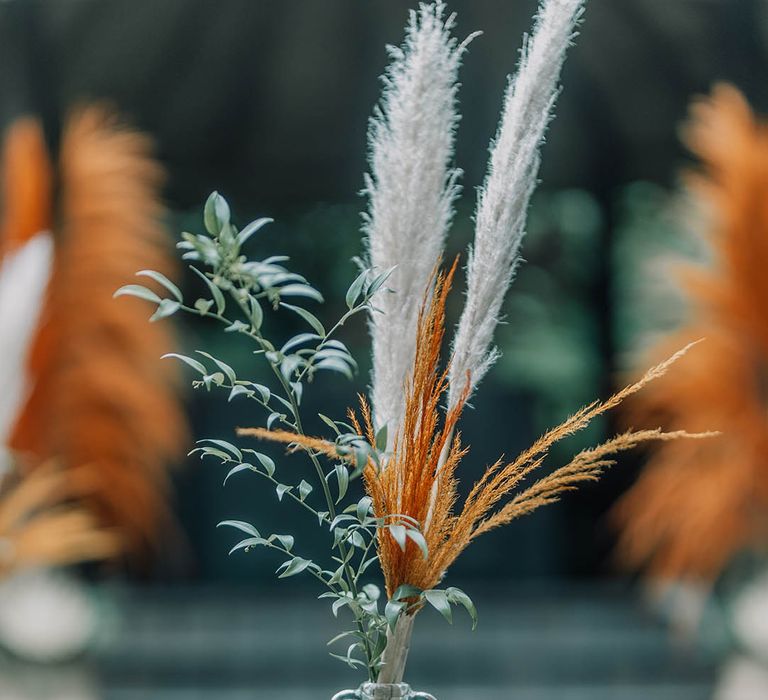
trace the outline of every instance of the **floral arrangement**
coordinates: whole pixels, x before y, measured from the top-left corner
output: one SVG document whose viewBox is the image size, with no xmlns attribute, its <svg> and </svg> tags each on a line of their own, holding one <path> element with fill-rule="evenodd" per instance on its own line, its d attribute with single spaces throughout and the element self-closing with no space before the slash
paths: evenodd
<svg viewBox="0 0 768 700">
<path fill-rule="evenodd" d="M 528 205 L 538 174 L 539 149 L 555 101 L 561 65 L 582 12 L 582 0 L 543 0 L 532 36 L 525 41 L 519 69 L 509 84 L 484 184 L 478 195 L 474 244 L 468 256 L 466 302 L 445 364 L 440 359 L 446 330 L 445 308 L 458 262 L 442 267 L 443 247 L 451 222 L 460 172 L 451 166 L 457 114 L 457 70 L 471 37 L 460 43 L 452 35 L 454 16 L 446 16 L 444 2 L 425 4 L 411 14 L 403 47 L 389 49 L 392 61 L 384 79 L 384 93 L 370 126 L 370 168 L 365 190 L 369 205 L 365 218 L 366 261 L 346 293 L 347 312 L 328 328 L 301 300 L 322 301 L 322 295 L 278 255 L 256 260 L 243 253 L 247 242 L 270 221 L 262 218 L 237 230 L 225 199 L 214 192 L 204 209 L 205 233 L 184 233 L 179 247 L 204 289 L 203 296 L 188 302 L 178 287 L 161 273 L 144 271 L 166 290 L 164 297 L 141 285 L 126 286 L 116 293 L 141 297 L 156 304 L 155 320 L 183 311 L 217 321 L 226 333 L 246 338 L 270 369 L 271 386 L 242 377 L 225 361 L 200 350 L 196 356 L 174 355 L 197 373 L 195 388 L 226 391 L 230 400 L 247 400 L 260 406 L 266 416 L 263 427 L 239 429 L 238 435 L 283 443 L 309 458 L 315 479 L 298 481 L 251 445 L 217 438 L 202 440 L 194 453 L 219 460 L 228 468 L 227 481 L 241 473 L 255 473 L 275 490 L 278 500 L 294 504 L 327 531 L 332 555 L 322 560 L 305 553 L 292 535 L 263 532 L 264 524 L 228 520 L 220 524 L 245 534 L 231 552 L 266 548 L 283 559 L 276 573 L 283 578 L 303 573 L 316 578 L 335 615 L 347 609 L 353 626 L 333 639 L 346 649 L 334 655 L 352 667 L 362 667 L 371 683 L 393 687 L 402 682 L 414 621 L 419 610 L 430 605 L 451 622 L 454 606 L 465 607 L 476 624 L 476 608 L 466 592 L 442 584 L 452 562 L 479 536 L 553 501 L 579 484 L 596 479 L 619 452 L 653 439 L 665 441 L 688 435 L 682 430 L 666 433 L 656 429 L 626 432 L 578 454 L 567 464 L 530 483 L 554 443 L 578 431 L 664 373 L 687 348 L 653 367 L 637 382 L 607 399 L 586 405 L 509 462 L 496 461 L 460 502 L 457 485 L 461 462 L 468 451 L 457 430 L 463 409 L 498 355 L 492 336 L 518 261 Z M 301 399 L 319 371 L 352 378 L 357 364 L 339 335 L 351 318 L 367 314 L 372 341 L 373 369 L 369 398 L 362 396 L 343 421 L 319 415 L 330 431 L 325 438 L 307 434 Z M 308 329 L 281 342 L 268 335 L 268 311 L 296 315 Z M 365 496 L 349 503 L 349 482 L 361 478 Z M 376 564 L 380 568 L 386 591 L 366 579 Z"/>
</svg>

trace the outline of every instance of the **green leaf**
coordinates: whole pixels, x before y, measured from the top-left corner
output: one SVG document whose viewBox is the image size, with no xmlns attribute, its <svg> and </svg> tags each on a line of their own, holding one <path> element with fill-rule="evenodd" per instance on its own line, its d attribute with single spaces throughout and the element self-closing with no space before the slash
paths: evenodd
<svg viewBox="0 0 768 700">
<path fill-rule="evenodd" d="M 367 298 L 371 298 L 380 288 L 396 268 L 396 266 L 391 267 L 391 268 L 375 277 L 367 288 L 365 292 Z"/>
<path fill-rule="evenodd" d="M 328 585 L 334 585 L 342 582 L 346 567 L 343 563 L 334 571 L 328 580 Z"/>
<path fill-rule="evenodd" d="M 310 325 L 320 336 L 324 337 L 326 336 L 326 332 L 321 322 L 310 312 L 300 307 L 289 304 L 284 302 L 280 302 L 280 306 L 289 309 L 298 315 Z"/>
<path fill-rule="evenodd" d="M 313 488 L 306 480 L 302 480 L 298 486 L 300 500 L 304 501 L 307 496 L 312 492 Z"/>
<path fill-rule="evenodd" d="M 377 432 L 375 436 L 375 441 L 376 449 L 383 453 L 386 449 L 387 445 L 388 431 L 387 424 L 383 424 Z"/>
<path fill-rule="evenodd" d="M 255 537 L 260 537 L 260 534 L 253 525 L 243 521 L 233 520 L 227 520 L 218 523 L 217 527 L 227 526 L 228 527 L 232 527 Z"/>
<path fill-rule="evenodd" d="M 163 361 L 167 357 L 174 357 L 179 360 L 187 364 L 193 369 L 201 373 L 199 374 L 204 374 L 208 371 L 203 363 L 185 355 L 180 355 L 174 352 L 169 352 L 162 356 Z"/>
<path fill-rule="evenodd" d="M 266 422 L 266 426 L 268 430 L 269 430 L 277 419 L 280 419 L 285 415 L 275 411 L 270 414 Z"/>
<path fill-rule="evenodd" d="M 351 668 L 354 669 L 357 667 L 363 668 L 367 665 L 363 661 L 354 658 L 333 653 L 328 654 L 335 659 L 342 661 Z"/>
<path fill-rule="evenodd" d="M 205 204 L 204 211 L 204 225 L 209 234 L 213 235 L 217 235 L 225 225 L 229 224 L 230 218 L 230 212 L 228 204 L 224 198 L 214 190 L 208 198 Z"/>
<path fill-rule="evenodd" d="M 303 358 L 298 355 L 295 354 L 284 357 L 280 365 L 280 369 L 281 373 L 286 380 L 290 380 L 293 373 L 305 364 Z"/>
<path fill-rule="evenodd" d="M 360 568 L 360 574 L 364 573 L 374 562 L 378 561 L 378 557 L 379 556 L 375 555 L 364 562 Z"/>
<path fill-rule="evenodd" d="M 353 373 L 349 365 L 349 364 L 338 358 L 332 357 L 328 357 L 312 365 L 314 370 L 322 370 L 333 371 L 342 374 L 346 377 L 351 380 L 353 379 Z"/>
<path fill-rule="evenodd" d="M 319 340 L 322 340 L 321 336 L 313 333 L 301 333 L 288 340 L 283 346 L 280 351 L 283 355 L 287 354 L 290 350 L 307 342 Z"/>
<path fill-rule="evenodd" d="M 183 302 L 183 297 L 179 288 L 164 275 L 159 272 L 151 270 L 143 270 L 136 273 L 136 276 L 145 276 L 153 279 L 160 284 L 175 297 L 178 302 Z"/>
<path fill-rule="evenodd" d="M 225 299 L 222 292 L 207 276 L 194 266 L 190 266 L 190 269 L 199 277 L 204 281 L 212 295 L 217 307 L 217 313 L 220 315 L 225 311 L 226 305 Z"/>
<path fill-rule="evenodd" d="M 245 539 L 239 542 L 229 551 L 229 555 L 241 549 L 250 549 L 251 547 L 265 545 L 267 544 L 267 540 L 260 537 L 250 537 L 252 538 Z"/>
<path fill-rule="evenodd" d="M 196 352 L 201 355 L 213 361 L 225 374 L 231 383 L 234 383 L 236 380 L 236 374 L 233 368 L 227 364 L 204 351 L 197 350 Z"/>
<path fill-rule="evenodd" d="M 371 655 L 371 659 L 375 662 L 380 658 L 384 651 L 386 647 L 387 639 L 385 634 L 378 634 L 376 638 L 375 645 L 372 651 Z"/>
<path fill-rule="evenodd" d="M 209 375 L 204 375 L 202 381 L 205 386 L 207 390 L 210 390 L 212 385 L 221 386 L 226 378 L 222 372 L 215 372 Z"/>
<path fill-rule="evenodd" d="M 407 605 L 405 602 L 393 600 L 389 600 L 385 606 L 384 615 L 390 629 L 394 630 L 398 618 Z"/>
<path fill-rule="evenodd" d="M 336 599 L 332 604 L 332 612 L 334 617 L 338 617 L 338 612 L 342 607 L 351 603 L 350 598 L 344 596 Z"/>
<path fill-rule="evenodd" d="M 251 386 L 260 394 L 261 398 L 264 403 L 268 403 L 271 396 L 271 392 L 269 388 L 263 385 L 256 383 L 252 383 Z"/>
<path fill-rule="evenodd" d="M 348 353 L 350 351 L 345 344 L 339 340 L 332 338 L 326 339 L 323 344 L 324 347 L 335 348 L 344 351 Z"/>
<path fill-rule="evenodd" d="M 335 503 L 339 503 L 345 495 L 347 491 L 349 483 L 349 473 L 346 467 L 342 464 L 336 464 L 334 467 L 338 485 L 338 497 Z"/>
<path fill-rule="evenodd" d="M 275 464 L 273 460 L 268 456 L 264 454 L 257 452 L 253 453 L 264 468 L 268 476 L 273 476 L 275 469 Z"/>
<path fill-rule="evenodd" d="M 224 328 L 224 333 L 243 332 L 248 333 L 250 330 L 250 326 L 242 321 L 240 320 L 235 320 L 229 325 Z M 208 308 L 213 305 L 213 301 L 208 301 Z"/>
<path fill-rule="evenodd" d="M 401 549 L 401 550 L 405 551 L 407 543 L 407 530 L 405 526 L 398 524 L 392 524 L 387 526 L 393 538 Z"/>
<path fill-rule="evenodd" d="M 422 533 L 418 530 L 410 528 L 406 528 L 406 536 L 415 543 L 420 550 L 424 559 L 428 559 L 428 545 Z"/>
<path fill-rule="evenodd" d="M 452 624 L 452 613 L 450 604 L 448 600 L 447 594 L 445 590 L 432 589 L 424 592 L 424 596 L 429 603 L 450 623 Z"/>
<path fill-rule="evenodd" d="M 205 315 L 211 308 L 214 304 L 214 301 L 200 298 L 194 302 L 194 307 L 201 315 Z"/>
<path fill-rule="evenodd" d="M 231 390 L 228 398 L 228 402 L 230 402 L 236 397 L 244 394 L 248 396 L 252 395 L 254 393 L 245 386 L 240 384 L 236 384 Z"/>
<path fill-rule="evenodd" d="M 352 368 L 356 368 L 358 365 L 347 349 L 341 349 L 334 347 L 323 346 L 323 348 L 314 353 L 313 360 L 318 362 L 321 360 L 328 358 L 337 359 L 348 364 Z"/>
<path fill-rule="evenodd" d="M 122 296 L 132 296 L 158 304 L 162 303 L 162 299 L 154 292 L 147 288 L 140 285 L 132 284 L 120 287 L 113 295 L 113 299 Z"/>
<path fill-rule="evenodd" d="M 399 601 L 409 598 L 418 597 L 422 596 L 423 590 L 417 587 L 409 584 L 402 584 L 394 593 L 391 600 Z"/>
<path fill-rule="evenodd" d="M 281 574 L 280 573 L 279 578 L 286 578 L 302 572 L 312 563 L 311 561 L 300 557 L 294 557 L 294 558 L 280 567 L 278 571 L 284 567 L 285 567 Z"/>
<path fill-rule="evenodd" d="M 362 592 L 371 600 L 376 601 L 380 599 L 381 593 L 379 587 L 374 584 L 368 584 L 362 586 Z"/>
<path fill-rule="evenodd" d="M 353 636 L 357 636 L 358 632 L 354 630 L 349 630 L 340 633 L 327 642 L 327 646 L 330 646 L 340 640 L 346 637 Z"/>
<path fill-rule="evenodd" d="M 217 448 L 207 447 L 198 448 L 198 450 L 194 450 L 189 453 L 190 455 L 199 450 L 201 453 L 201 460 L 206 456 L 213 456 L 217 457 L 225 463 L 233 461 L 230 455 L 226 452 Z"/>
<path fill-rule="evenodd" d="M 180 302 L 169 299 L 162 299 L 156 311 L 150 318 L 150 322 L 154 322 L 170 316 L 177 312 L 181 306 Z"/>
<path fill-rule="evenodd" d="M 337 435 L 340 435 L 341 433 L 334 421 L 327 416 L 321 413 L 317 413 L 318 417 L 327 425 L 332 428 Z"/>
<path fill-rule="evenodd" d="M 354 449 L 356 465 L 356 474 L 362 473 L 363 470 L 367 464 L 371 453 L 370 446 L 366 443 L 362 442 L 355 445 Z"/>
<path fill-rule="evenodd" d="M 247 470 L 256 471 L 252 464 L 246 463 L 242 463 L 230 469 L 226 476 L 224 480 L 223 485 L 227 485 L 226 484 L 230 477 L 240 472 Z"/>
<path fill-rule="evenodd" d="M 290 491 L 294 488 L 292 486 L 283 484 L 277 484 L 276 489 L 277 496 L 279 501 L 281 501 L 285 493 Z"/>
<path fill-rule="evenodd" d="M 292 406 L 290 402 L 286 399 L 285 400 L 282 396 L 275 394 L 272 397 L 286 407 L 291 413 L 293 413 Z"/>
<path fill-rule="evenodd" d="M 261 328 L 264 318 L 264 314 L 260 304 L 256 298 L 251 296 L 249 300 L 250 310 L 250 320 L 252 325 L 255 330 L 259 330 Z"/>
<path fill-rule="evenodd" d="M 354 307 L 357 300 L 368 277 L 369 271 L 364 269 L 352 283 L 346 293 L 345 300 L 347 305 L 350 310 Z"/>
<path fill-rule="evenodd" d="M 445 590 L 449 601 L 453 604 L 458 604 L 463 606 L 469 614 L 472 620 L 472 629 L 475 630 L 478 622 L 478 614 L 473 602 L 468 595 L 458 588 L 450 587 Z"/>
<path fill-rule="evenodd" d="M 278 288 L 279 294 L 281 298 L 284 296 L 295 296 L 309 298 L 319 302 L 323 302 L 323 298 L 321 294 L 311 286 L 303 284 L 288 284 Z"/>
<path fill-rule="evenodd" d="M 323 525 L 327 518 L 328 518 L 329 514 L 327 511 L 320 511 L 316 513 L 318 519 L 319 525 Z"/>
<path fill-rule="evenodd" d="M 269 218 L 260 218 L 246 225 L 238 234 L 237 239 L 238 246 L 242 246 L 248 239 L 265 225 L 273 222 L 273 219 Z"/>
<path fill-rule="evenodd" d="M 294 537 L 290 535 L 274 535 L 274 538 L 278 540 L 283 546 L 288 552 L 293 548 L 295 541 Z"/>
<path fill-rule="evenodd" d="M 348 514 L 341 514 L 336 516 L 330 524 L 329 529 L 335 528 L 342 523 L 345 522 L 353 521 L 354 517 Z"/>
<path fill-rule="evenodd" d="M 363 522 L 367 516 L 371 509 L 372 504 L 372 500 L 369 496 L 365 496 L 361 498 L 356 507 L 356 514 L 359 521 Z"/>
<path fill-rule="evenodd" d="M 197 444 L 210 443 L 215 445 L 230 452 L 233 456 L 239 460 L 242 460 L 243 455 L 240 449 L 231 443 L 220 439 L 200 439 Z"/>
</svg>

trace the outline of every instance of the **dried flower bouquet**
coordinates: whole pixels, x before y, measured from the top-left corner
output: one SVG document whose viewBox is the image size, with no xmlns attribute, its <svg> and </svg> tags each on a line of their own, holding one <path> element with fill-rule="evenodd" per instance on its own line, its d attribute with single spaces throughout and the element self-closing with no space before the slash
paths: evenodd
<svg viewBox="0 0 768 700">
<path fill-rule="evenodd" d="M 444 243 L 452 217 L 460 172 L 452 167 L 458 68 L 469 39 L 460 43 L 451 35 L 455 17 L 446 15 L 443 1 L 423 5 L 411 15 L 403 47 L 390 49 L 392 62 L 385 77 L 383 99 L 371 122 L 366 224 L 367 262 L 346 293 L 348 311 L 330 329 L 295 299 L 323 300 L 304 278 L 284 267 L 285 257 L 250 260 L 242 251 L 247 240 L 268 222 L 261 218 L 239 231 L 232 225 L 228 203 L 214 192 L 204 207 L 205 234 L 184 234 L 180 246 L 207 293 L 189 305 L 176 285 L 160 274 L 145 271 L 171 295 L 163 298 L 148 288 L 132 285 L 119 291 L 157 303 L 156 320 L 181 310 L 217 320 L 232 334 L 247 337 L 272 371 L 273 387 L 241 378 L 229 364 L 208 354 L 178 357 L 200 375 L 195 387 L 228 390 L 230 400 L 245 398 L 260 404 L 267 416 L 264 427 L 241 429 L 238 434 L 285 443 L 308 456 L 316 475 L 315 484 L 282 475 L 269 455 L 219 439 L 201 441 L 198 453 L 218 459 L 229 467 L 228 479 L 240 472 L 254 472 L 273 486 L 280 501 L 294 501 L 330 533 L 333 563 L 321 563 L 300 554 L 292 534 L 264 534 L 251 523 L 230 520 L 223 523 L 247 534 L 231 551 L 264 547 L 281 554 L 280 578 L 306 572 L 323 585 L 335 616 L 346 607 L 355 625 L 331 641 L 345 641 L 346 651 L 335 655 L 351 666 L 364 668 L 370 681 L 395 689 L 402 682 L 415 614 L 429 604 L 451 621 L 453 605 L 464 606 L 476 622 L 475 606 L 463 590 L 441 587 L 448 567 L 475 538 L 558 498 L 581 483 L 596 479 L 617 453 L 649 440 L 668 440 L 688 435 L 682 431 L 631 430 L 577 455 L 568 463 L 529 485 L 527 478 L 542 465 L 550 448 L 664 373 L 685 349 L 651 369 L 641 380 L 609 398 L 583 407 L 510 462 L 493 463 L 460 504 L 457 490 L 459 466 L 467 451 L 457 430 L 462 410 L 499 353 L 491 344 L 501 307 L 518 261 L 527 208 L 538 174 L 539 148 L 554 104 L 561 65 L 582 11 L 582 0 L 543 0 L 532 36 L 525 42 L 518 73 L 510 80 L 486 178 L 477 201 L 475 239 L 467 264 L 467 295 L 448 361 L 441 365 L 446 302 L 458 263 L 441 270 Z M 356 364 L 338 334 L 348 319 L 367 312 L 372 339 L 373 367 L 370 401 L 362 397 L 344 422 L 320 416 L 332 432 L 329 438 L 311 437 L 305 432 L 301 405 L 303 392 L 318 371 L 331 371 L 352 377 Z M 265 336 L 265 309 L 298 315 L 309 329 L 281 344 Z M 386 587 L 386 601 L 375 584 L 363 582 L 367 570 L 378 562 Z M 357 502 L 345 503 L 350 481 L 361 476 L 366 494 Z"/>
</svg>

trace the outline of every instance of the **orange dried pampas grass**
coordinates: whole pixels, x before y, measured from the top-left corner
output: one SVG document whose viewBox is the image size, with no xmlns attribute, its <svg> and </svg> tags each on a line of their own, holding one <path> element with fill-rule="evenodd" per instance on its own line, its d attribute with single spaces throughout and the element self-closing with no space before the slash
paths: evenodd
<svg viewBox="0 0 768 700">
<path fill-rule="evenodd" d="M 457 557 L 476 537 L 554 501 L 581 483 L 597 479 L 601 472 L 614 463 L 613 456 L 642 442 L 687 437 L 704 437 L 710 434 L 692 435 L 680 430 L 668 433 L 657 430 L 629 431 L 593 448 L 583 450 L 566 465 L 521 490 L 524 480 L 541 467 L 552 444 L 584 428 L 597 416 L 611 409 L 663 374 L 688 348 L 676 353 L 650 370 L 641 380 L 602 402 L 596 400 L 547 433 L 510 463 L 496 462 L 473 487 L 457 514 L 458 492 L 457 468 L 467 452 L 455 430 L 471 383 L 456 406 L 443 415 L 440 405 L 447 391 L 449 367 L 440 370 L 440 351 L 443 339 L 445 305 L 456 263 L 446 275 L 438 274 L 431 295 L 424 303 L 419 317 L 415 363 L 405 388 L 406 408 L 404 424 L 396 434 L 391 454 L 385 455 L 380 469 L 370 460 L 364 471 L 364 481 L 377 517 L 404 516 L 420 524 L 427 547 L 427 557 L 415 542 L 398 543 L 389 528 L 379 528 L 377 535 L 379 556 L 389 598 L 404 583 L 425 590 L 434 588 Z M 242 429 L 238 433 L 291 444 L 335 458 L 341 456 L 333 443 L 288 432 L 258 429 Z M 351 413 L 355 428 L 375 444 L 370 409 L 361 397 L 362 426 Z M 434 489 L 437 495 L 432 507 L 430 496 Z"/>
<path fill-rule="evenodd" d="M 768 353 L 768 157 L 768 126 L 757 121 L 741 93 L 729 85 L 718 85 L 709 98 L 696 101 L 685 137 L 689 148 L 702 160 L 702 169 L 685 177 L 689 191 L 707 208 L 712 220 L 704 238 L 712 254 L 712 265 L 680 265 L 678 278 L 691 307 L 689 322 L 650 350 L 650 357 L 662 356 L 671 347 L 703 335 L 708 339 L 699 351 L 681 361 L 678 368 L 634 401 L 628 414 L 630 421 L 705 429 L 716 425 L 722 435 L 703 446 L 691 441 L 658 446 L 635 485 L 616 506 L 615 517 L 621 529 L 618 554 L 623 564 L 633 568 L 645 567 L 651 576 L 713 580 L 739 551 L 755 547 L 763 549 L 768 541 L 768 415 L 766 408 Z"/>
<path fill-rule="evenodd" d="M 119 528 L 127 552 L 142 551 L 157 539 L 159 525 L 171 521 L 167 503 L 167 465 L 179 457 L 186 440 L 186 426 L 177 397 L 173 369 L 159 362 L 159 357 L 172 349 L 172 337 L 164 325 L 146 326 L 146 307 L 139 299 L 116 303 L 111 295 L 142 266 L 168 272 L 171 265 L 161 221 L 164 212 L 158 197 L 164 173 L 151 157 L 151 145 L 144 135 L 120 125 L 115 117 L 103 107 L 88 107 L 73 112 L 64 128 L 58 164 L 60 199 L 54 228 L 55 246 L 54 266 L 41 324 L 28 357 L 32 388 L 12 433 L 10 444 L 30 470 L 50 460 L 57 460 L 75 492 L 87 494 L 84 502 L 102 525 Z M 5 243 L 23 238 L 27 216 L 10 204 L 5 217 L 19 211 L 18 219 L 4 222 Z M 7 171 L 6 200 L 24 188 L 14 184 L 14 171 Z M 40 196 L 40 221 L 51 214 L 41 209 L 50 203 Z M 31 159 L 40 149 L 34 146 L 27 151 Z"/>
<path fill-rule="evenodd" d="M 0 258 L 7 252 L 18 248 L 40 232 L 50 230 L 52 219 L 52 172 L 42 127 L 39 121 L 32 117 L 21 117 L 10 125 L 5 134 L 0 162 L 0 180 L 2 184 L 2 213 L 0 217 Z"/>
</svg>

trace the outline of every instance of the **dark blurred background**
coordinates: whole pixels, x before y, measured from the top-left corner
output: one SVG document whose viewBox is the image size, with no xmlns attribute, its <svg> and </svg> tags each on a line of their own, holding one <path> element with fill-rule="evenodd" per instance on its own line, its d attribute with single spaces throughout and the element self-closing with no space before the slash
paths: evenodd
<svg viewBox="0 0 768 700">
<path fill-rule="evenodd" d="M 41 114 L 51 146 L 55 149 L 63 116 L 79 101 L 105 99 L 152 136 L 169 175 L 166 192 L 171 232 L 200 229 L 202 203 L 213 188 L 227 196 L 240 225 L 260 215 L 277 220 L 251 244 L 254 255 L 284 254 L 328 299 L 319 316 L 337 318 L 355 269 L 349 258 L 361 253 L 360 223 L 362 175 L 366 168 L 366 129 L 387 60 L 384 44 L 401 42 L 409 2 L 390 0 L 18 0 L 0 3 L 0 126 L 22 113 Z M 671 310 L 647 301 L 640 276 L 652 253 L 680 246 L 674 196 L 679 169 L 689 163 L 677 133 L 690 99 L 723 79 L 737 84 L 759 111 L 767 107 L 768 2 L 764 0 L 589 0 L 582 31 L 567 59 L 558 107 L 544 147 L 540 189 L 533 206 L 522 266 L 506 306 L 507 322 L 497 335 L 504 356 L 485 380 L 464 421 L 464 437 L 473 449 L 462 470 L 467 484 L 502 453 L 512 456 L 552 423 L 615 386 L 644 332 L 674 320 Z M 606 512 L 637 471 L 639 457 L 625 459 L 604 480 L 477 542 L 454 567 L 451 582 L 470 588 L 475 581 L 493 589 L 529 579 L 588 580 L 615 575 Z M 534 0 L 452 0 L 460 37 L 482 28 L 464 60 L 456 162 L 466 173 L 449 250 L 463 252 L 471 236 L 475 188 L 481 183 L 506 81 L 536 6 Z M 283 523 L 281 530 L 320 541 L 315 529 L 247 475 L 223 489 L 221 468 L 192 459 L 177 472 L 176 504 L 190 548 L 161 574 L 208 582 L 272 582 L 274 564 L 260 555 L 226 557 L 232 535 L 214 528 L 224 518 Z M 368 381 L 368 342 L 364 323 L 356 322 L 343 334 L 362 368 L 354 383 L 323 379 L 307 395 L 308 406 L 339 417 Z M 196 436 L 228 437 L 236 427 L 261 419 L 221 395 L 190 392 L 189 401 Z M 248 352 L 203 323 L 188 322 L 179 329 L 183 351 L 203 347 L 255 378 L 260 374 Z M 604 424 L 555 453 L 553 463 L 612 427 Z M 454 294 L 451 319 L 457 319 L 462 296 Z M 302 471 L 301 460 L 274 454 Z M 291 578 L 289 591 L 303 585 Z M 277 325 L 277 337 L 291 332 Z"/>
</svg>

